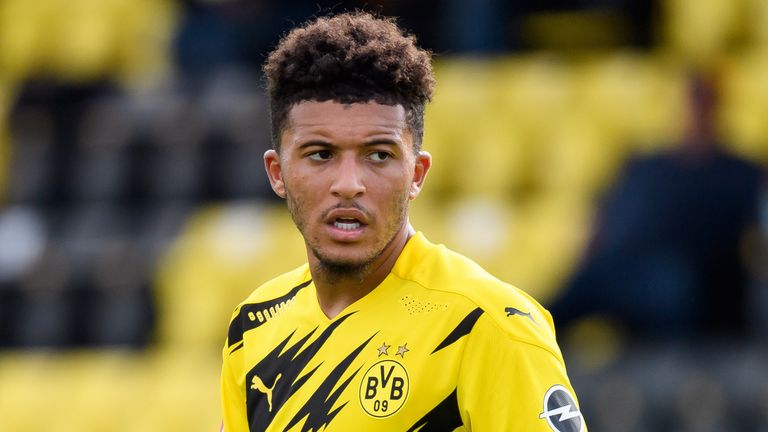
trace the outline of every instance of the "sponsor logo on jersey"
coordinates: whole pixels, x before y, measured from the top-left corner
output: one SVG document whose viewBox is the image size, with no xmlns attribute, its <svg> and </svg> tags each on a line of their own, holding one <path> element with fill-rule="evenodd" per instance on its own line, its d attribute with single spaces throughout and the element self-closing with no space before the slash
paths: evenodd
<svg viewBox="0 0 768 432">
<path fill-rule="evenodd" d="M 288 299 L 258 310 L 248 312 L 247 315 L 250 321 L 256 321 L 260 324 L 270 320 L 276 318 L 290 306 L 294 303 L 295 299 L 293 297 Z"/>
<path fill-rule="evenodd" d="M 282 374 L 278 373 L 271 387 L 267 387 L 257 375 L 254 375 L 252 379 L 251 389 L 259 391 L 267 396 L 268 406 L 269 412 L 273 411 L 272 410 L 272 397 L 273 391 L 279 379 L 281 378 Z"/>
<path fill-rule="evenodd" d="M 523 316 L 528 318 L 535 323 L 535 321 L 531 314 L 531 312 L 524 312 L 518 309 L 511 307 L 507 307 L 505 308 L 506 316 L 508 317 L 512 316 L 517 315 Z"/>
<path fill-rule="evenodd" d="M 584 424 L 583 418 L 570 392 L 563 385 L 555 385 L 546 392 L 543 405 L 543 411 L 539 416 L 540 419 L 545 419 L 553 431 L 558 432 L 582 432 Z"/>
<path fill-rule="evenodd" d="M 360 383 L 359 396 L 360 403 L 364 411 L 371 416 L 378 418 L 388 417 L 400 410 L 405 403 L 408 396 L 410 384 L 408 374 L 404 366 L 396 360 L 385 359 L 374 364 L 365 373 Z M 401 356 L 408 350 L 402 346 L 404 350 Z"/>
</svg>

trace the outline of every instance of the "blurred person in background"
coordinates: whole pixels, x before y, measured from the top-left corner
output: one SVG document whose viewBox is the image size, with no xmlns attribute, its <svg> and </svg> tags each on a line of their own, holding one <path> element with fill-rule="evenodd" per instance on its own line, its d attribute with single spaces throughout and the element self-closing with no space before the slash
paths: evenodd
<svg viewBox="0 0 768 432">
<path fill-rule="evenodd" d="M 358 12 L 320 18 L 288 33 L 270 55 L 265 66 L 271 108 L 274 149 L 265 152 L 265 166 L 274 192 L 286 201 L 292 218 L 305 240 L 307 263 L 262 285 L 235 309 L 223 353 L 222 387 L 223 427 L 227 432 L 278 430 L 465 430 L 586 431 L 554 334 L 550 314 L 523 292 L 494 278 L 468 259 L 430 242 L 408 223 L 408 204 L 419 195 L 431 165 L 431 155 L 421 150 L 424 106 L 431 99 L 434 80 L 429 53 L 417 47 L 414 38 L 406 35 L 390 20 Z"/>
<path fill-rule="evenodd" d="M 750 280 L 744 248 L 746 237 L 758 224 L 759 203 L 765 177 L 762 167 L 730 154 L 716 136 L 715 116 L 718 103 L 716 81 L 701 73 L 690 80 L 688 91 L 688 126 L 683 140 L 670 151 L 630 160 L 602 203 L 594 236 L 582 264 L 558 299 L 549 307 L 561 328 L 565 328 L 581 318 L 596 315 L 607 317 L 638 339 L 741 338 L 749 336 L 747 299 Z"/>
</svg>

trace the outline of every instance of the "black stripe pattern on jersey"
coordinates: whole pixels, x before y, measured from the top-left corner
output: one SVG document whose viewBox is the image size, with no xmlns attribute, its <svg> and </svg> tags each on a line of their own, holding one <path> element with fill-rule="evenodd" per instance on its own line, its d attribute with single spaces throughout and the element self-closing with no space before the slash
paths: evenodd
<svg viewBox="0 0 768 432">
<path fill-rule="evenodd" d="M 331 409 L 343 392 L 360 370 L 362 366 L 353 373 L 342 383 L 337 388 L 331 395 L 331 391 L 338 382 L 343 374 L 348 368 L 352 362 L 370 341 L 376 335 L 374 334 L 357 348 L 338 364 L 312 395 L 305 404 L 292 419 L 285 430 L 289 430 L 295 425 L 304 418 L 308 417 L 301 431 L 318 431 L 327 426 L 339 412 L 346 406 L 349 401 L 345 402 L 333 411 Z"/>
<path fill-rule="evenodd" d="M 463 422 L 460 415 L 457 397 L 457 391 L 455 388 L 452 393 L 431 410 L 411 427 L 407 432 L 411 432 L 415 431 L 422 432 L 437 432 L 450 431 L 463 425 Z"/>
<path fill-rule="evenodd" d="M 455 342 L 465 335 L 469 334 L 472 329 L 479 318 L 483 313 L 482 308 L 476 308 L 468 314 L 446 338 L 435 348 L 431 354 L 433 354 L 447 347 Z"/>
<path fill-rule="evenodd" d="M 257 313 L 263 316 L 269 314 L 270 316 L 275 313 L 276 308 L 280 309 L 286 302 L 290 300 L 302 289 L 308 286 L 311 282 L 311 279 L 293 288 L 286 294 L 271 300 L 257 303 L 243 305 L 240 310 L 236 318 L 231 321 L 228 333 L 228 347 L 231 353 L 242 347 L 243 334 L 247 331 L 254 329 L 264 324 L 268 320 L 252 319 L 251 316 L 255 317 Z"/>
<path fill-rule="evenodd" d="M 290 396 L 297 392 L 317 370 L 321 364 L 300 376 L 299 375 L 340 325 L 355 312 L 352 312 L 341 317 L 329 325 L 315 340 L 304 347 L 315 332 L 316 328 L 289 347 L 288 343 L 294 335 L 295 331 L 282 341 L 247 373 L 245 385 L 247 414 L 250 431 L 262 431 L 267 430 L 274 417 Z M 314 425 L 327 425 L 346 404 L 331 412 L 331 408 L 357 371 L 341 385 L 337 391 L 332 394 L 330 392 L 351 363 L 372 338 L 370 337 L 338 364 L 293 419 L 291 425 L 310 415 L 302 430 L 319 430 Z"/>
</svg>

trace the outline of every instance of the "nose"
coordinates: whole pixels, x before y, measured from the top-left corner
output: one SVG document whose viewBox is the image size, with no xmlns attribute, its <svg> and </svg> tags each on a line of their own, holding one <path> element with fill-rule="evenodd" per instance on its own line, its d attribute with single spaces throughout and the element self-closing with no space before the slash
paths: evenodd
<svg viewBox="0 0 768 432">
<path fill-rule="evenodd" d="M 339 159 L 337 171 L 334 174 L 331 186 L 330 191 L 334 196 L 345 199 L 349 199 L 357 197 L 365 193 L 366 189 L 363 180 L 362 168 L 353 156 Z"/>
</svg>

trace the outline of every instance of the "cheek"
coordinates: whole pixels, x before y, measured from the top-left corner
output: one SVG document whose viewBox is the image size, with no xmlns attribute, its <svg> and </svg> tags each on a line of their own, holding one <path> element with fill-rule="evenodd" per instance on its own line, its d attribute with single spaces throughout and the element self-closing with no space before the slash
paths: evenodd
<svg viewBox="0 0 768 432">
<path fill-rule="evenodd" d="M 385 202 L 394 208 L 398 208 L 402 206 L 401 202 L 410 201 L 411 183 L 410 178 L 402 171 L 385 176 L 378 176 L 374 181 L 374 190 L 377 197 L 377 201 L 381 202 Z"/>
<path fill-rule="evenodd" d="M 302 173 L 298 173 L 289 176 L 285 176 L 284 178 L 286 189 L 290 191 L 293 195 L 304 195 L 304 199 L 307 199 L 317 195 L 320 186 L 320 182 L 316 175 L 314 176 Z"/>
<path fill-rule="evenodd" d="M 313 219 L 311 214 L 323 210 L 319 208 L 322 203 L 322 199 L 326 196 L 322 189 L 324 186 L 321 179 L 311 175 L 292 175 L 284 178 L 286 192 L 288 196 L 288 200 L 293 209 L 294 217 L 308 221 Z"/>
</svg>

